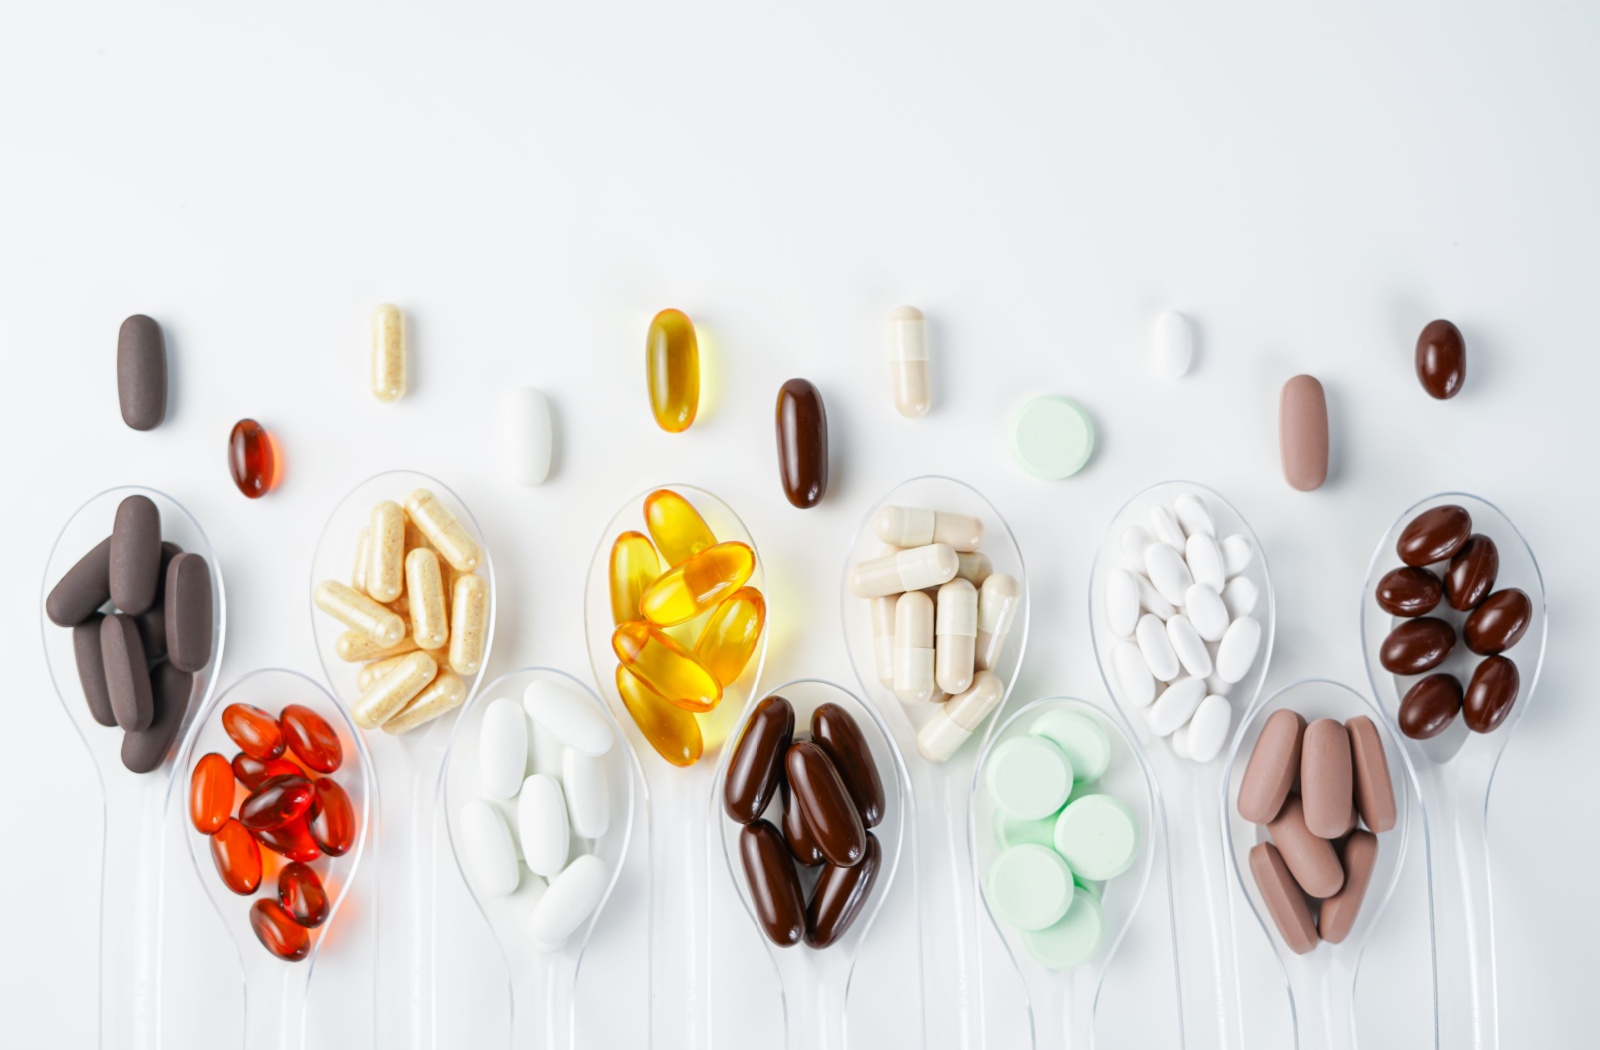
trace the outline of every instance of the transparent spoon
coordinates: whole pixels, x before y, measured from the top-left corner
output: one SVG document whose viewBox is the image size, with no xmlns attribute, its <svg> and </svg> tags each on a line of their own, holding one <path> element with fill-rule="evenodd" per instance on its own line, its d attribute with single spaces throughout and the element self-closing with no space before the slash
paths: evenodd
<svg viewBox="0 0 1600 1050">
<path fill-rule="evenodd" d="M 1490 536 L 1499 551 L 1499 570 L 1494 589 L 1521 588 L 1529 597 L 1533 612 L 1526 633 L 1505 655 L 1517 665 L 1521 682 L 1518 698 L 1504 722 L 1489 734 L 1470 733 L 1459 716 L 1442 734 L 1422 742 L 1397 734 L 1415 770 L 1426 815 L 1424 824 L 1432 909 L 1439 1046 L 1496 1050 L 1499 1038 L 1492 900 L 1487 839 L 1487 808 L 1496 768 L 1515 726 L 1530 705 L 1544 657 L 1547 633 L 1545 591 L 1537 563 L 1523 536 L 1497 506 L 1465 493 L 1442 493 L 1423 500 L 1403 512 L 1379 542 L 1363 586 L 1360 617 L 1362 645 L 1370 683 L 1390 725 L 1398 726 L 1399 701 L 1416 678 L 1391 675 L 1378 661 L 1382 642 L 1397 621 L 1375 603 L 1375 585 L 1386 572 L 1401 565 L 1395 545 L 1406 525 L 1421 512 L 1446 503 L 1462 506 L 1471 514 L 1473 531 Z M 1458 642 L 1439 671 L 1454 673 L 1465 686 L 1479 658 Z M 1445 618 L 1458 629 L 1466 618 L 1443 602 L 1427 615 Z"/>
<path fill-rule="evenodd" d="M 464 707 L 452 730 L 439 785 L 456 865 L 497 940 L 507 966 L 510 1009 L 509 1046 L 562 1050 L 576 1045 L 577 1028 L 572 995 L 590 936 L 615 887 L 632 839 L 637 763 L 615 718 L 587 684 L 565 672 L 553 668 L 533 667 L 517 669 L 494 680 Z M 596 840 L 574 840 L 572 856 L 589 852 L 605 860 L 611 875 L 604 894 L 585 924 L 555 953 L 534 948 L 527 920 L 546 883 L 521 864 L 521 881 L 516 892 L 504 898 L 482 895 L 461 863 L 459 813 L 466 802 L 482 797 L 478 756 L 483 713 L 492 701 L 506 696 L 520 703 L 526 687 L 543 679 L 573 687 L 602 712 L 614 732 L 616 746 L 603 757 L 609 784 L 612 819 L 606 833 Z M 512 828 L 517 827 L 514 803 L 500 805 Z M 561 776 L 561 769 L 535 768 L 530 756 L 529 771 Z"/>
<path fill-rule="evenodd" d="M 627 500 L 603 530 L 590 564 L 584 601 L 586 639 L 596 686 L 630 742 L 642 777 L 641 794 L 648 817 L 647 869 L 650 881 L 650 1033 L 655 1047 L 704 1046 L 711 1044 L 711 1013 L 717 994 L 711 985 L 708 882 L 711 832 L 705 818 L 704 801 L 711 789 L 717 752 L 739 723 L 739 712 L 755 693 L 767 651 L 773 608 L 760 553 L 744 524 L 727 503 L 705 489 L 683 484 L 655 485 Z M 702 759 L 688 768 L 673 767 L 659 757 L 627 712 L 615 685 L 616 656 L 610 643 L 615 626 L 610 606 L 609 559 L 615 537 L 629 530 L 647 532 L 642 504 L 650 492 L 670 488 L 693 505 L 719 542 L 741 541 L 757 552 L 756 567 L 747 585 L 761 590 L 767 604 L 766 624 L 756 649 L 738 680 L 724 689 L 722 700 L 714 711 L 697 717 L 705 744 Z M 668 631 L 691 646 L 705 617 Z"/>
<path fill-rule="evenodd" d="M 1354 1011 L 1354 986 L 1366 941 L 1389 901 L 1402 870 L 1412 820 L 1422 816 L 1410 764 L 1380 711 L 1364 696 L 1337 682 L 1309 679 L 1287 685 L 1253 708 L 1234 739 L 1224 770 L 1226 789 L 1220 800 L 1230 867 L 1284 968 L 1299 1050 L 1349 1050 L 1357 1045 Z M 1271 840 L 1265 828 L 1244 819 L 1237 812 L 1236 801 L 1246 765 L 1268 716 L 1281 709 L 1295 710 L 1309 722 L 1324 717 L 1343 721 L 1364 714 L 1379 728 L 1396 796 L 1397 819 L 1394 828 L 1379 835 L 1378 859 L 1356 924 L 1340 944 L 1321 942 L 1308 954 L 1296 955 L 1285 946 L 1249 871 L 1249 850 L 1259 842 Z"/>
<path fill-rule="evenodd" d="M 376 731 L 374 780 L 400 786 L 401 796 L 392 798 L 390 810 L 398 817 L 374 835 L 374 854 L 395 858 L 382 863 L 385 905 L 379 912 L 378 994 L 396 1008 L 379 1010 L 379 1044 L 388 1047 L 430 1048 L 437 1042 L 435 923 L 438 837 L 436 784 L 454 714 L 446 714 L 414 730 L 397 736 Z M 401 504 L 416 487 L 430 489 L 469 531 L 484 553 L 476 572 L 488 582 L 489 602 L 485 646 L 480 668 L 488 666 L 493 644 L 497 593 L 489 545 L 474 516 L 458 496 L 438 479 L 414 471 L 390 471 L 370 477 L 348 493 L 333 510 L 319 539 L 311 566 L 311 590 L 323 579 L 350 580 L 360 528 L 367 525 L 373 505 L 387 498 Z M 311 604 L 311 621 L 319 657 L 330 688 L 347 710 L 361 694 L 355 683 L 362 664 L 341 661 L 334 646 L 344 627 Z M 469 702 L 483 678 L 481 673 L 464 679 Z"/>
<path fill-rule="evenodd" d="M 963 824 L 973 767 L 982 741 L 992 732 L 1019 672 L 1028 637 L 1030 600 L 1028 579 L 1018 543 L 1001 513 L 975 488 L 949 477 L 930 475 L 908 479 L 887 492 L 866 514 L 845 557 L 840 586 L 841 618 L 847 652 L 864 694 L 881 713 L 901 751 L 910 758 L 912 789 L 905 801 L 911 860 L 909 870 L 918 921 L 923 1040 L 977 1047 L 983 1040 L 981 954 L 977 950 L 978 910 Z M 848 586 L 849 571 L 859 561 L 879 557 L 885 547 L 874 532 L 873 521 L 880 508 L 895 505 L 977 516 L 987 528 L 980 550 L 990 559 L 994 572 L 1011 574 L 1023 586 L 1016 616 L 993 671 L 1005 682 L 1006 695 L 987 722 L 950 760 L 940 765 L 923 760 L 917 752 L 916 734 L 937 708 L 933 703 L 909 709 L 877 677 L 870 603 L 853 595 Z"/>
<path fill-rule="evenodd" d="M 794 708 L 796 737 L 808 733 L 813 711 L 827 702 L 837 704 L 853 717 L 869 747 L 885 789 L 884 818 L 871 832 L 882 850 L 880 867 L 865 904 L 848 931 L 831 946 L 817 951 L 803 944 L 780 949 L 761 933 L 743 867 L 738 840 L 743 826 L 726 817 L 722 803 L 722 786 L 733 749 L 724 749 L 710 795 L 709 819 L 720 827 L 723 852 L 729 873 L 753 924 L 752 935 L 761 939 L 779 975 L 788 1050 L 816 1047 L 837 1049 L 846 1046 L 846 1012 L 850 984 L 861 944 L 868 935 L 896 874 L 909 816 L 909 778 L 901 752 L 876 708 L 837 684 L 819 679 L 801 679 L 784 684 L 766 695 L 782 695 Z M 765 818 L 781 828 L 781 803 L 775 795 Z M 802 884 L 808 898 L 816 874 L 801 867 Z M 742 726 L 752 713 L 758 698 L 753 695 L 736 723 Z"/>
<path fill-rule="evenodd" d="M 1146 752 L 1160 790 L 1161 819 L 1167 827 L 1167 883 L 1177 956 L 1181 1027 L 1188 1050 L 1214 1050 L 1243 1046 L 1242 1012 L 1232 909 L 1223 856 L 1223 837 L 1215 803 L 1223 781 L 1221 758 L 1202 764 L 1180 756 L 1150 730 L 1143 708 L 1126 702 L 1108 662 L 1115 639 L 1106 624 L 1105 593 L 1107 575 L 1113 568 L 1130 568 L 1118 542 L 1125 528 L 1133 524 L 1149 529 L 1149 510 L 1157 505 L 1171 509 L 1179 496 L 1187 493 L 1201 497 L 1213 519 L 1218 539 L 1238 533 L 1248 538 L 1256 552 L 1242 575 L 1256 585 L 1260 597 L 1251 615 L 1261 623 L 1262 637 L 1256 660 L 1248 674 L 1227 692 L 1236 718 L 1254 703 L 1266 678 L 1274 639 L 1275 597 L 1265 555 L 1258 538 L 1240 513 L 1216 492 L 1192 481 L 1168 481 L 1148 487 L 1131 498 L 1112 519 L 1094 561 L 1090 584 L 1089 616 L 1092 642 L 1102 679 Z"/>
<path fill-rule="evenodd" d="M 1094 1046 L 1094 1012 L 1106 971 L 1145 897 L 1161 830 L 1158 790 L 1142 749 L 1136 746 L 1120 718 L 1089 701 L 1055 696 L 1030 703 L 996 726 L 980 753 L 973 776 L 968 819 L 970 848 L 978 885 L 1003 848 L 998 837 L 996 808 L 984 785 L 984 769 L 995 747 L 1005 740 L 1024 735 L 1042 713 L 1059 710 L 1086 715 L 1107 729 L 1113 750 L 1107 771 L 1090 790 L 1107 793 L 1131 806 L 1141 827 L 1140 855 L 1129 870 L 1103 884 L 1101 902 L 1106 922 L 1102 948 L 1093 960 L 1068 972 L 1049 969 L 1031 957 L 1019 932 L 997 919 L 980 891 L 984 910 L 1000 935 L 1028 991 L 1033 1046 L 1081 1050 Z"/>
<path fill-rule="evenodd" d="M 167 822 L 182 827 L 196 875 L 235 944 L 245 989 L 241 1045 L 251 1050 L 295 1050 L 305 1045 L 305 997 L 322 949 L 347 950 L 352 939 L 342 931 L 330 938 L 363 858 L 376 805 L 370 755 L 359 732 L 343 708 L 314 680 L 296 671 L 274 668 L 250 672 L 213 697 L 201 710 L 185 736 L 167 786 Z M 230 760 L 239 748 L 224 731 L 219 713 L 231 703 L 249 704 L 276 715 L 290 703 L 310 707 L 336 732 L 344 755 L 339 769 L 328 775 L 347 792 L 358 824 L 352 848 L 339 857 L 321 857 L 311 865 L 321 880 L 330 902 L 328 918 L 310 933 L 311 953 L 300 962 L 287 962 L 271 954 L 258 940 L 247 917 L 255 897 L 277 898 L 277 875 L 288 862 L 272 851 L 262 847 L 263 873 L 258 893 L 248 897 L 233 893 L 221 880 L 211 854 L 210 838 L 194 828 L 188 815 L 189 787 L 194 766 L 204 754 L 215 752 Z M 236 784 L 236 803 L 248 793 Z"/>
<path fill-rule="evenodd" d="M 101 492 L 76 510 L 64 526 L 47 560 L 39 606 L 46 663 L 64 710 L 75 725 L 94 764 L 104 794 L 103 863 L 100 922 L 99 991 L 99 1046 L 109 1048 L 157 1046 L 160 1028 L 158 982 L 165 887 L 165 844 L 162 817 L 167 777 L 161 768 L 144 775 L 131 773 L 121 761 L 122 731 L 98 724 L 90 714 L 78 676 L 71 629 L 56 626 L 44 613 L 45 598 L 69 568 L 110 534 L 118 504 L 129 495 L 145 495 L 160 511 L 163 539 L 204 557 L 210 571 L 213 600 L 213 648 L 210 662 L 194 676 L 188 706 L 172 738 L 174 751 L 201 703 L 211 694 L 224 645 L 225 599 L 218 560 L 201 527 L 180 503 L 155 489 L 127 486 Z"/>
</svg>

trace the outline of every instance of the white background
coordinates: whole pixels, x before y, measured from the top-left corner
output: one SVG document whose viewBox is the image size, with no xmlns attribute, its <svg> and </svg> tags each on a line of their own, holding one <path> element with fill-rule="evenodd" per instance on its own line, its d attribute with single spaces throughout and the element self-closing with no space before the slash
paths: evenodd
<svg viewBox="0 0 1600 1050">
<path fill-rule="evenodd" d="M 90 1046 L 95 1029 L 100 796 L 86 755 L 56 701 L 37 643 L 38 580 L 57 529 L 86 497 L 113 484 L 148 483 L 184 502 L 209 531 L 227 578 L 229 627 L 221 680 L 274 664 L 318 674 L 306 603 L 307 565 L 326 514 L 353 484 L 382 468 L 411 467 L 446 479 L 478 513 L 498 562 L 501 616 L 490 673 L 537 662 L 587 672 L 579 603 L 591 548 L 623 498 L 666 479 L 704 484 L 739 510 L 767 558 L 775 631 L 768 678 L 852 678 L 835 616 L 839 564 L 862 511 L 900 478 L 935 470 L 973 481 L 1008 515 L 1030 564 L 1035 616 L 1029 658 L 1012 705 L 1053 692 L 1103 697 L 1085 623 L 1087 573 L 1105 522 L 1129 494 L 1166 477 L 1207 482 L 1229 497 L 1262 536 L 1278 583 L 1279 629 L 1269 687 L 1320 674 L 1366 689 L 1355 614 L 1371 547 L 1403 507 L 1434 491 L 1462 488 L 1496 501 L 1524 531 L 1545 571 L 1552 624 L 1545 673 L 1503 761 L 1490 813 L 1502 1020 L 1509 1046 L 1572 1046 L 1596 1025 L 1593 801 L 1600 708 L 1582 661 L 1595 636 L 1594 296 L 1600 285 L 1597 12 L 1574 4 L 1172 4 L 699 4 L 175 5 L 138 15 L 122 4 L 12 6 L 0 21 L 0 296 L 6 375 L 0 394 L 12 574 L 0 614 L 9 654 L 0 998 L 12 1046 Z M 1367 1045 L 1420 1046 L 1430 1033 L 1426 895 L 1416 855 L 1366 958 L 1356 1006 Z M 176 868 L 168 1045 L 227 1045 L 240 1024 L 234 954 L 187 868 Z M 671 304 L 695 317 L 708 349 L 702 418 L 682 437 L 656 430 L 645 403 L 642 342 L 650 314 Z M 1039 392 L 1076 396 L 1096 419 L 1100 446 L 1078 478 L 1045 484 L 1020 473 L 1002 447 L 1005 413 Z M 827 401 L 833 456 L 828 498 L 816 510 L 794 511 L 779 493 L 770 421 L 778 384 L 796 374 L 816 381 Z M 441 939 L 446 1044 L 492 1044 L 505 1000 L 491 941 L 459 897 Z M 1163 916 L 1149 908 L 1102 996 L 1101 1043 L 1121 1047 L 1173 1015 Z M 1322 491 L 1290 491 L 1276 462 L 1276 391 L 1300 371 L 1319 375 L 1329 392 L 1334 468 Z M 513 383 L 541 386 L 556 406 L 560 449 L 550 483 L 524 490 L 503 480 L 491 444 L 496 395 Z M 117 324 L 139 311 L 164 325 L 172 374 L 168 421 L 151 434 L 128 431 L 117 414 L 113 363 Z M 850 1024 L 863 1045 L 898 1044 L 917 1006 L 883 989 L 905 968 L 911 916 L 891 903 L 863 959 Z M 930 315 L 938 404 L 925 420 L 905 422 L 891 410 L 878 324 L 902 300 Z M 729 954 L 719 1044 L 777 1035 L 775 981 L 741 913 L 716 932 Z M 412 393 L 388 407 L 366 393 L 366 314 L 383 299 L 403 304 L 412 325 Z M 1448 404 L 1429 400 L 1411 375 L 1415 333 L 1435 315 L 1458 322 L 1470 347 L 1466 391 Z M 281 489 L 251 503 L 228 480 L 226 435 L 246 415 L 277 433 L 288 465 Z M 1192 374 L 1169 384 L 1143 373 L 1151 319 L 1169 305 L 1195 317 L 1200 345 Z M 1285 1045 L 1287 1020 L 1264 938 L 1252 928 L 1241 939 L 1260 960 L 1245 994 L 1259 1045 Z M 312 1045 L 371 1030 L 369 1003 L 312 988 Z M 579 1009 L 624 1025 L 642 1009 L 637 987 L 586 969 Z M 1016 1010 L 998 1012 L 991 1044 L 1015 1045 Z"/>
</svg>

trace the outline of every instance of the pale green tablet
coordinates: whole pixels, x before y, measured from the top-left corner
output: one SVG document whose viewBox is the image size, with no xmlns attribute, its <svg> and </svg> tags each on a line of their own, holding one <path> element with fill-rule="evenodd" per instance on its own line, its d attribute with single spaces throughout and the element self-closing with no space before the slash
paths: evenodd
<svg viewBox="0 0 1600 1050">
<path fill-rule="evenodd" d="M 985 885 L 986 896 L 996 917 L 1007 924 L 1023 931 L 1044 929 L 1058 922 L 1074 903 L 1076 888 L 1071 872 L 1064 860 L 1051 849 L 1035 844 L 1022 844 L 1003 851 L 991 865 Z"/>
<path fill-rule="evenodd" d="M 1057 818 L 1054 836 L 1055 848 L 1075 873 L 1089 880 L 1102 881 L 1116 876 L 1129 868 L 1137 854 L 1139 843 L 1138 824 L 1132 812 L 1120 801 L 1106 794 L 1090 794 L 1070 803 Z"/>
<path fill-rule="evenodd" d="M 1074 873 L 1074 881 L 1078 894 L 1087 894 L 1098 902 L 1102 900 L 1101 884 L 1084 878 Z"/>
<path fill-rule="evenodd" d="M 1026 932 L 1022 936 L 1026 948 L 1041 965 L 1053 970 L 1063 970 L 1073 968 L 1091 960 L 1099 950 L 1104 936 L 1105 920 L 1099 900 L 1087 894 L 1079 894 L 1073 905 L 1060 921 L 1047 928 Z"/>
<path fill-rule="evenodd" d="M 1093 423 L 1083 408 L 1072 399 L 1060 396 L 1039 396 L 1025 403 L 1012 414 L 1007 424 L 1007 440 L 1012 455 L 1023 469 L 1041 478 L 1060 479 L 1076 473 L 1086 464 L 1093 450 L 1095 435 Z"/>
<path fill-rule="evenodd" d="M 996 812 L 994 820 L 994 825 L 997 838 L 1003 849 L 1028 842 L 1054 849 L 1054 814 L 1039 820 L 1018 820 L 1003 813 Z"/>
<path fill-rule="evenodd" d="M 1073 770 L 1070 762 L 1061 750 L 1048 740 L 1027 736 L 1017 736 L 1003 741 L 988 756 L 986 770 L 986 783 L 992 799 L 1002 813 L 1020 820 L 1044 819 L 1062 808 L 1073 786 Z"/>
<path fill-rule="evenodd" d="M 1028 731 L 1029 735 L 1048 739 L 1066 754 L 1073 768 L 1075 779 L 1081 782 L 1090 782 L 1101 776 L 1109 765 L 1111 754 L 1111 744 L 1108 732 L 1098 720 L 1088 715 L 1058 708 L 1043 713 L 1034 721 Z"/>
</svg>

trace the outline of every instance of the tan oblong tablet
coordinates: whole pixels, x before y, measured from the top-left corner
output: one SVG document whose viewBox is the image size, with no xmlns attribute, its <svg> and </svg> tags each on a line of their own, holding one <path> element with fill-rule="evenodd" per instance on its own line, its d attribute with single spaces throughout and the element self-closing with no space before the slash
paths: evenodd
<svg viewBox="0 0 1600 1050">
<path fill-rule="evenodd" d="M 1337 944 L 1346 938 L 1356 922 L 1365 895 L 1369 887 L 1378 856 L 1378 839 L 1371 831 L 1357 830 L 1350 835 L 1341 852 L 1344 872 L 1344 884 L 1338 893 L 1323 902 L 1318 922 L 1318 929 L 1322 940 Z"/>
<path fill-rule="evenodd" d="M 1349 734 L 1341 723 L 1332 719 L 1323 718 L 1310 722 L 1303 734 L 1300 773 L 1302 801 L 1307 827 L 1313 834 L 1326 839 L 1337 838 L 1350 830 L 1353 797 L 1351 752 Z"/>
<path fill-rule="evenodd" d="M 1386 832 L 1395 826 L 1397 818 L 1397 801 L 1381 736 L 1372 720 L 1366 716 L 1356 716 L 1345 723 L 1350 738 L 1355 802 L 1362 820 L 1371 831 L 1378 833 Z"/>
<path fill-rule="evenodd" d="M 1294 489 L 1311 492 L 1326 481 L 1329 455 L 1329 435 L 1327 409 L 1323 387 L 1317 379 L 1308 375 L 1298 375 L 1287 381 L 1282 390 L 1280 402 L 1280 452 L 1285 479 Z"/>
<path fill-rule="evenodd" d="M 1288 869 L 1279 851 L 1270 843 L 1260 843 L 1250 849 L 1249 866 L 1270 914 L 1286 945 L 1297 954 L 1306 954 L 1318 944 L 1316 925 L 1312 918 L 1308 901 Z"/>
<path fill-rule="evenodd" d="M 1241 817 L 1252 822 L 1265 824 L 1275 818 L 1281 809 L 1298 772 L 1305 721 L 1298 713 L 1283 708 L 1269 716 L 1253 749 L 1242 778 L 1237 803 L 1237 810 Z"/>
<path fill-rule="evenodd" d="M 1332 897 L 1343 885 L 1344 877 L 1338 856 L 1331 842 L 1314 834 L 1306 825 L 1301 798 L 1290 795 L 1279 815 L 1267 825 L 1272 839 L 1298 884 L 1310 896 L 1324 898 Z"/>
</svg>

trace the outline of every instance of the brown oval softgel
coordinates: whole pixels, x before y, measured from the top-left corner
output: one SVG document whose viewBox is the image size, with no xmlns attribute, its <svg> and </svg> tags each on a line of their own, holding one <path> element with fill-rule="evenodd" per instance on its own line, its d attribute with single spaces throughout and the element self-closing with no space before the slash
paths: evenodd
<svg viewBox="0 0 1600 1050">
<path fill-rule="evenodd" d="M 1343 882 L 1343 873 L 1336 853 L 1331 842 L 1318 836 L 1307 827 L 1301 799 L 1292 795 L 1285 803 L 1281 812 L 1268 825 L 1269 834 L 1301 888 L 1310 896 L 1324 898 L 1331 896 L 1339 890 Z"/>
<path fill-rule="evenodd" d="M 1498 574 L 1499 564 L 1498 550 L 1492 539 L 1482 534 L 1472 534 L 1462 549 L 1452 556 L 1445 576 L 1444 591 L 1451 607 L 1459 611 L 1471 610 L 1481 603 L 1492 590 Z"/>
<path fill-rule="evenodd" d="M 1425 569 L 1406 566 L 1391 570 L 1380 579 L 1376 589 L 1376 600 L 1383 610 L 1398 617 L 1414 617 L 1423 615 L 1436 607 L 1443 595 L 1444 589 L 1438 577 Z"/>
<path fill-rule="evenodd" d="M 858 809 L 864 826 L 869 829 L 878 825 L 882 820 L 886 804 L 883 783 L 867 742 L 854 718 L 839 704 L 825 703 L 814 710 L 811 721 L 811 737 L 832 759 Z"/>
<path fill-rule="evenodd" d="M 867 832 L 861 861 L 850 868 L 833 865 L 824 868 L 814 888 L 807 907 L 806 943 L 813 948 L 826 948 L 841 938 L 853 924 L 869 897 L 881 863 L 881 848 L 875 836 Z"/>
<path fill-rule="evenodd" d="M 1289 871 L 1279 851 L 1270 843 L 1258 843 L 1249 852 L 1249 867 L 1271 917 L 1287 947 L 1296 954 L 1306 954 L 1318 944 L 1317 931 L 1306 896 Z"/>
<path fill-rule="evenodd" d="M 1402 733 L 1413 739 L 1428 739 L 1444 731 L 1461 710 L 1463 697 L 1462 686 L 1452 674 L 1438 673 L 1426 677 L 1412 685 L 1399 703 L 1398 720 Z"/>
<path fill-rule="evenodd" d="M 1339 853 L 1344 873 L 1344 884 L 1338 892 L 1321 904 L 1317 927 L 1321 940 L 1336 944 L 1345 940 L 1356 922 L 1362 903 L 1370 885 L 1378 854 L 1378 839 L 1371 831 L 1355 830 L 1348 838 Z"/>
<path fill-rule="evenodd" d="M 1452 504 L 1435 507 L 1421 513 L 1406 526 L 1397 542 L 1397 554 L 1406 565 L 1420 567 L 1451 558 L 1465 546 L 1471 535 L 1471 515 L 1462 507 Z"/>
<path fill-rule="evenodd" d="M 1300 768 L 1301 796 L 1307 828 L 1314 834 L 1327 840 L 1349 832 L 1353 795 L 1353 769 L 1349 734 L 1341 723 L 1332 719 L 1323 718 L 1312 721 L 1304 730 Z"/>
<path fill-rule="evenodd" d="M 785 496 L 791 504 L 802 509 L 814 506 L 825 496 L 828 478 L 828 447 L 826 414 L 821 394 L 813 384 L 804 379 L 790 379 L 780 388 L 776 408 L 776 424 L 780 479 Z"/>
<path fill-rule="evenodd" d="M 1504 656 L 1494 655 L 1483 660 L 1474 671 L 1466 691 L 1462 705 L 1464 721 L 1470 730 L 1480 733 L 1490 732 L 1499 727 L 1509 714 L 1516 700 L 1520 686 L 1520 675 L 1514 663 Z"/>
<path fill-rule="evenodd" d="M 740 854 L 757 921 L 763 932 L 774 944 L 786 947 L 798 943 L 806 931 L 805 903 L 797 872 L 781 832 L 766 820 L 758 820 L 744 826 L 740 834 Z"/>
<path fill-rule="evenodd" d="M 164 419 L 167 395 L 167 378 L 166 357 L 163 333 L 157 322 L 145 315 L 134 315 L 126 318 L 119 330 L 117 357 L 117 379 L 119 404 L 123 421 L 132 429 L 146 431 L 158 426 Z"/>
<path fill-rule="evenodd" d="M 1452 398 L 1460 391 L 1466 377 L 1466 350 L 1460 330 L 1451 321 L 1440 319 L 1427 324 L 1418 337 L 1415 352 L 1415 366 L 1418 379 L 1424 389 L 1431 397 L 1441 400 Z"/>
<path fill-rule="evenodd" d="M 783 764 L 793 736 L 794 710 L 784 697 L 773 695 L 760 701 L 745 724 L 735 745 L 724 782 L 724 810 L 730 818 L 741 824 L 748 824 L 760 817 L 776 791 L 783 772 Z"/>
<path fill-rule="evenodd" d="M 815 838 L 808 828 L 798 805 L 794 802 L 786 781 L 780 780 L 780 794 L 782 809 L 783 832 L 791 854 L 797 863 L 807 867 L 814 867 L 824 863 L 825 859 L 816 844 Z"/>
<path fill-rule="evenodd" d="M 1397 802 L 1381 735 L 1375 724 L 1369 717 L 1362 715 L 1349 719 L 1345 724 L 1350 739 L 1355 803 L 1361 819 L 1372 832 L 1386 832 L 1395 826 L 1397 819 Z"/>
<path fill-rule="evenodd" d="M 1309 491 L 1320 487 L 1326 480 L 1329 456 L 1329 431 L 1325 393 L 1319 381 L 1310 375 L 1298 375 L 1287 381 L 1282 389 L 1280 400 L 1280 453 L 1284 477 L 1291 487 L 1301 491 Z"/>
<path fill-rule="evenodd" d="M 1298 773 L 1306 720 L 1296 712 L 1282 708 L 1268 717 L 1253 749 L 1242 778 L 1236 806 L 1241 817 L 1254 823 L 1268 824 L 1280 812 Z"/>
<path fill-rule="evenodd" d="M 1424 617 L 1403 622 L 1396 626 L 1381 644 L 1379 655 L 1382 666 L 1393 674 L 1402 675 L 1420 674 L 1439 666 L 1446 658 L 1455 644 L 1456 636 L 1454 628 L 1446 621 L 1432 617 Z"/>
<path fill-rule="evenodd" d="M 1527 594 L 1519 589 L 1509 588 L 1492 593 L 1467 617 L 1462 630 L 1463 638 L 1469 650 L 1478 655 L 1495 655 L 1513 647 L 1524 635 L 1532 619 L 1532 604 Z"/>
<path fill-rule="evenodd" d="M 834 765 L 825 752 L 815 743 L 804 741 L 789 746 L 785 763 L 788 785 L 817 846 L 830 865 L 845 867 L 855 866 L 862 858 L 867 834 L 858 811 Z"/>
</svg>

